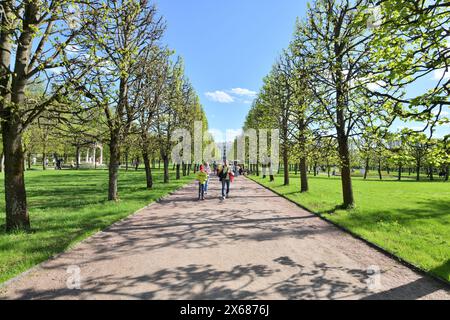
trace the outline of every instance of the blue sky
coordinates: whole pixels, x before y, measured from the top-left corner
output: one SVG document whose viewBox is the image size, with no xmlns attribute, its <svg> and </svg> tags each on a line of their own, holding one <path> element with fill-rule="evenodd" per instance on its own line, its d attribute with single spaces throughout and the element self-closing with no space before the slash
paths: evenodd
<svg viewBox="0 0 450 320">
<path fill-rule="evenodd" d="M 297 0 L 220 0 L 160 0 L 156 2 L 160 12 L 167 19 L 167 29 L 164 41 L 184 59 L 187 74 L 197 91 L 207 114 L 210 128 L 225 132 L 225 130 L 236 130 L 241 128 L 253 97 L 253 93 L 258 91 L 262 84 L 262 79 L 269 72 L 279 53 L 288 45 L 294 31 L 296 17 L 305 15 L 307 1 Z M 216 139 L 221 140 L 217 133 Z"/>
<path fill-rule="evenodd" d="M 225 130 L 238 131 L 242 126 L 254 95 L 261 87 L 263 77 L 268 74 L 279 53 L 288 45 L 294 31 L 296 18 L 305 16 L 307 0 L 285 0 L 281 1 L 269 0 L 156 0 L 159 11 L 167 20 L 167 29 L 164 42 L 184 59 L 186 72 L 198 93 L 207 115 L 210 127 L 213 131 L 216 141 L 225 140 Z M 438 129 L 436 133 L 438 137 L 450 133 L 450 124 Z M 396 121 L 394 129 L 404 126 L 416 128 L 421 124 L 413 123 L 406 124 Z M 416 92 L 426 84 L 414 85 L 413 91 Z M 449 111 L 446 107 L 445 114 L 449 116 Z M 432 81 L 432 75 L 427 81 Z"/>
</svg>

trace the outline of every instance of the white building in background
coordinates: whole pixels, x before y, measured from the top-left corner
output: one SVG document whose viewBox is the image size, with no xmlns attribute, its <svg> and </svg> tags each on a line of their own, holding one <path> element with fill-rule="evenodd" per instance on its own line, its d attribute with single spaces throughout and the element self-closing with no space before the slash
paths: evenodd
<svg viewBox="0 0 450 320">
<path fill-rule="evenodd" d="M 86 148 L 86 154 L 85 163 L 90 164 L 99 165 L 103 165 L 103 145 L 99 143 L 95 143 Z M 81 153 L 80 151 L 78 162 L 81 163 Z M 99 156 L 97 153 L 97 148 L 99 151 Z"/>
</svg>

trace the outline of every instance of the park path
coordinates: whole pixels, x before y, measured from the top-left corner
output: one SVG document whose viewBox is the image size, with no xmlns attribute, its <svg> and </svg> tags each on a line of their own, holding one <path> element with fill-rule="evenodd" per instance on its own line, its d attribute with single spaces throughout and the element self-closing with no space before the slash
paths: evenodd
<svg viewBox="0 0 450 320">
<path fill-rule="evenodd" d="M 219 200 L 219 184 L 216 177 L 212 177 L 210 191 L 205 201 L 195 201 L 196 186 L 192 184 L 84 241 L 71 250 L 52 259 L 0 287 L 0 298 L 5 299 L 233 299 L 450 299 L 450 293 L 441 283 L 413 271 L 349 235 L 246 178 L 239 177 L 232 186 L 231 198 L 224 201 Z M 67 282 L 74 273 L 67 273 L 68 266 L 78 266 L 81 276 L 80 289 L 67 289 Z M 374 267 L 380 268 L 381 275 L 373 278 L 367 270 Z"/>
</svg>

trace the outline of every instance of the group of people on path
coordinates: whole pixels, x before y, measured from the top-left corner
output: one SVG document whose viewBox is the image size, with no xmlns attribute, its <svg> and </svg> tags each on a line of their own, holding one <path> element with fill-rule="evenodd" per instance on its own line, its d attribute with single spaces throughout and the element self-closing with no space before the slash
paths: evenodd
<svg viewBox="0 0 450 320">
<path fill-rule="evenodd" d="M 221 199 L 224 200 L 229 197 L 230 185 L 233 181 L 235 176 L 237 176 L 241 171 L 235 166 L 231 167 L 225 159 L 222 165 L 214 163 L 213 166 L 214 172 L 219 179 L 222 185 L 221 195 Z M 199 186 L 198 196 L 198 200 L 204 200 L 208 192 L 208 185 L 209 181 L 212 171 L 209 163 L 205 163 L 201 165 L 197 174 L 197 179 Z"/>
</svg>

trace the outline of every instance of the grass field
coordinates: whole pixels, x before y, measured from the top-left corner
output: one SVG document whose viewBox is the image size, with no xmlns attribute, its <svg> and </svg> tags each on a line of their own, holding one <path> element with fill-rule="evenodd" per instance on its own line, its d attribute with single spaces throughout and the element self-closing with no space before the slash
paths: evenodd
<svg viewBox="0 0 450 320">
<path fill-rule="evenodd" d="M 30 216 L 32 229 L 30 233 L 18 232 L 7 235 L 4 230 L 4 207 L 3 176 L 0 180 L 1 189 L 0 202 L 0 283 L 47 259 L 53 255 L 69 248 L 74 244 L 134 212 L 191 180 L 193 176 L 176 181 L 172 175 L 170 184 L 162 184 L 162 172 L 154 169 L 154 190 L 145 189 L 145 171 L 121 171 L 119 179 L 119 194 L 121 201 L 117 203 L 106 202 L 108 174 L 107 170 L 84 170 L 76 171 L 66 170 L 60 171 L 48 170 L 46 171 L 32 171 L 26 172 L 26 179 Z"/>
<path fill-rule="evenodd" d="M 348 211 L 335 209 L 342 201 L 340 177 L 330 177 L 322 176 L 309 178 L 310 192 L 303 194 L 299 193 L 300 185 L 299 176 L 292 173 L 289 186 L 283 186 L 283 179 L 281 175 L 277 176 L 274 182 L 269 182 L 268 178 L 264 180 L 260 177 L 251 176 L 254 180 L 274 190 L 297 203 L 343 226 L 367 240 L 380 246 L 392 253 L 421 268 L 450 282 L 450 184 L 439 181 L 431 182 L 426 181 L 418 182 L 410 180 L 400 181 L 388 180 L 380 181 L 375 178 L 364 181 L 360 176 L 353 179 L 353 184 L 356 208 Z"/>
</svg>

